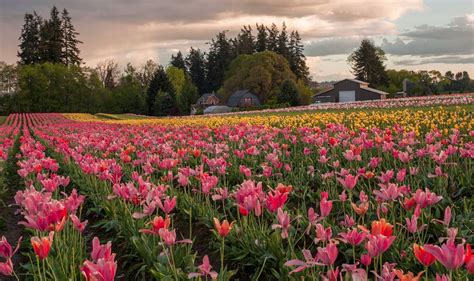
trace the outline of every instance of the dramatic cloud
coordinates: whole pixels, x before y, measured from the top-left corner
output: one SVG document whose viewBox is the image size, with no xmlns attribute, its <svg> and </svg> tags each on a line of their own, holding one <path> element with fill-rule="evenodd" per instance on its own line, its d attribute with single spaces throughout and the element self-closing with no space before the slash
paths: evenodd
<svg viewBox="0 0 474 281">
<path fill-rule="evenodd" d="M 419 26 L 409 31 L 400 34 L 400 38 L 391 41 L 384 39 L 382 46 L 386 53 L 397 55 L 441 56 L 444 55 L 469 55 L 474 53 L 474 15 L 468 15 L 464 17 L 458 17 L 452 20 L 451 23 L 445 26 L 435 26 L 425 25 Z"/>
<path fill-rule="evenodd" d="M 384 1 L 362 0 L 353 1 L 339 0 L 187 0 L 164 1 L 144 0 L 129 1 L 125 0 L 83 0 L 79 1 L 66 0 L 56 3 L 59 9 L 67 8 L 73 17 L 73 22 L 80 33 L 80 39 L 84 42 L 82 54 L 88 63 L 112 56 L 127 55 L 136 61 L 154 54 L 165 54 L 177 49 L 185 50 L 191 45 L 205 48 L 208 40 L 219 31 L 229 30 L 231 36 L 245 24 L 262 23 L 266 24 L 286 22 L 289 29 L 298 29 L 305 40 L 310 40 L 339 36 L 370 36 L 376 34 L 394 33 L 397 27 L 391 22 L 410 10 L 419 10 L 423 8 L 422 0 L 388 0 Z M 12 62 L 16 60 L 17 42 L 21 27 L 24 13 L 35 10 L 46 18 L 53 3 L 49 0 L 20 1 L 14 0 L 3 0 L 0 4 L 1 46 L 1 59 Z M 126 58 L 117 57 L 118 61 Z"/>
</svg>

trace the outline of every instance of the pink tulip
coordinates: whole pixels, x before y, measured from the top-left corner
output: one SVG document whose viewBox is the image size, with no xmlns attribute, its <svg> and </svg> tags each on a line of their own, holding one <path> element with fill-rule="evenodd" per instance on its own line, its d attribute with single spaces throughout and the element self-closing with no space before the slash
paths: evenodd
<svg viewBox="0 0 474 281">
<path fill-rule="evenodd" d="M 353 229 L 347 232 L 342 232 L 338 234 L 343 238 L 341 239 L 344 243 L 348 243 L 354 246 L 358 245 L 364 241 L 366 237 L 366 233 L 362 232 L 358 232 L 357 229 Z"/>
<path fill-rule="evenodd" d="M 328 193 L 326 192 L 321 192 L 320 211 L 323 218 L 328 216 L 330 213 L 332 209 L 333 202 L 327 200 L 328 198 Z"/>
<path fill-rule="evenodd" d="M 370 255 L 366 254 L 363 254 L 361 257 L 361 263 L 365 266 L 367 267 L 368 266 L 371 264 L 371 259 L 372 259 Z"/>
<path fill-rule="evenodd" d="M 109 259 L 99 259 L 96 263 L 86 260 L 81 268 L 81 272 L 85 278 L 86 281 L 111 281 L 115 280 L 115 277 L 117 266 L 116 262 L 112 259 L 108 260 Z"/>
<path fill-rule="evenodd" d="M 417 205 L 418 205 L 423 209 L 429 206 L 431 206 L 435 204 L 440 201 L 443 197 L 442 196 L 438 196 L 427 188 L 423 192 L 421 189 L 417 189 L 414 196 L 414 199 Z"/>
<path fill-rule="evenodd" d="M 396 238 L 395 236 L 387 236 L 380 234 L 376 234 L 378 235 L 368 235 L 368 240 L 365 247 L 368 251 L 369 255 L 372 257 L 376 257 L 388 250 L 388 249 Z"/>
<path fill-rule="evenodd" d="M 75 215 L 70 215 L 70 218 L 72 222 L 75 229 L 82 233 L 84 230 L 88 222 L 87 220 L 83 222 L 81 222 L 79 218 Z"/>
<path fill-rule="evenodd" d="M 13 264 L 11 259 L 9 258 L 4 262 L 0 262 L 0 273 L 1 275 L 10 276 L 13 274 Z"/>
<path fill-rule="evenodd" d="M 305 249 L 306 250 L 302 250 L 303 256 L 305 259 L 305 261 L 300 260 L 296 259 L 290 260 L 285 263 L 285 266 L 290 267 L 296 266 L 297 267 L 288 274 L 291 274 L 296 273 L 315 266 L 324 266 L 324 264 L 316 262 L 316 257 L 313 258 L 313 257 L 310 251 Z"/>
<path fill-rule="evenodd" d="M 91 257 L 94 262 L 98 261 L 100 259 L 104 259 L 108 260 L 110 259 L 114 259 L 115 255 L 116 254 L 112 254 L 112 244 L 110 241 L 103 245 L 101 245 L 99 240 L 98 237 L 94 237 L 92 243 L 93 247 L 92 250 Z"/>
<path fill-rule="evenodd" d="M 449 270 L 454 270 L 458 268 L 463 265 L 464 261 L 464 252 L 465 254 L 464 246 L 461 244 L 455 245 L 453 240 L 448 240 L 448 242 L 444 244 L 440 247 L 436 245 L 430 245 L 428 244 L 424 245 L 425 251 L 433 255 L 436 259 L 438 261 L 442 264 Z"/>
<path fill-rule="evenodd" d="M 357 183 L 359 176 L 360 175 L 354 176 L 350 174 L 348 174 L 343 178 L 337 178 L 338 181 L 344 188 L 352 190 L 355 186 Z"/>
<path fill-rule="evenodd" d="M 278 191 L 272 191 L 274 192 L 269 192 L 266 198 L 266 204 L 268 211 L 272 213 L 276 212 L 279 208 L 282 208 L 287 200 L 288 194 L 289 193 L 281 193 Z"/>
<path fill-rule="evenodd" d="M 157 200 L 157 204 L 160 209 L 167 214 L 171 213 L 175 207 L 176 205 L 177 198 L 176 196 L 171 199 L 167 196 L 162 203 L 161 200 Z"/>
<path fill-rule="evenodd" d="M 290 219 L 289 215 L 280 208 L 279 208 L 277 212 L 278 224 L 274 224 L 272 225 L 272 229 L 281 229 L 281 237 L 284 239 L 288 238 L 288 232 L 290 225 Z"/>
<path fill-rule="evenodd" d="M 452 216 L 451 209 L 452 208 L 448 207 L 445 209 L 443 222 L 445 226 L 449 226 L 451 219 L 451 214 Z"/>
<path fill-rule="evenodd" d="M 22 237 L 19 238 L 16 248 L 13 250 L 11 246 L 7 240 L 5 236 L 2 236 L 1 240 L 0 238 L 0 257 L 2 257 L 6 259 L 8 259 L 12 258 L 14 254 L 18 251 L 20 244 L 22 240 Z"/>
<path fill-rule="evenodd" d="M 328 266 L 333 265 L 337 258 L 338 254 L 338 249 L 336 244 L 332 243 L 331 243 L 324 247 L 325 248 L 318 247 L 317 251 L 317 260 L 324 264 Z"/>
<path fill-rule="evenodd" d="M 439 275 L 440 274 L 436 273 L 435 281 L 451 281 L 448 275 L 443 274 Z"/>
<path fill-rule="evenodd" d="M 188 244 L 192 243 L 192 241 L 188 239 L 180 240 L 181 241 L 176 241 L 176 230 L 173 230 L 171 231 L 165 228 L 161 228 L 158 232 L 160 237 L 167 246 L 171 246 L 177 243 L 188 243 Z"/>
<path fill-rule="evenodd" d="M 317 225 L 316 223 L 316 234 L 315 243 L 324 242 L 326 242 L 330 240 L 332 236 L 332 227 L 324 228 L 324 226 L 318 223 Z"/>
<path fill-rule="evenodd" d="M 199 272 L 197 272 L 189 273 L 188 276 L 189 279 L 202 276 L 204 277 L 208 276 L 212 278 L 213 280 L 218 278 L 218 273 L 214 271 L 211 271 L 212 267 L 210 264 L 209 259 L 207 255 L 206 254 L 203 258 L 203 262 L 202 264 L 198 266 Z"/>
</svg>

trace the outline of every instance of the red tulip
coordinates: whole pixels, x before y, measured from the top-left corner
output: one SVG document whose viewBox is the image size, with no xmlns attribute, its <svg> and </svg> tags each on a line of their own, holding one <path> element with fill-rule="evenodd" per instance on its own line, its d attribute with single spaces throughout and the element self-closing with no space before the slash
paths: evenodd
<svg viewBox="0 0 474 281">
<path fill-rule="evenodd" d="M 435 257 L 425 250 L 424 247 L 417 244 L 414 244 L 413 246 L 414 254 L 418 261 L 423 264 L 423 265 L 428 267 L 429 266 L 435 262 Z"/>
<path fill-rule="evenodd" d="M 372 221 L 371 228 L 371 234 L 376 235 L 380 234 L 387 237 L 392 235 L 393 230 L 393 226 L 389 223 L 383 218 L 378 221 Z"/>
<path fill-rule="evenodd" d="M 35 253 L 39 258 L 41 260 L 46 259 L 50 251 L 51 245 L 53 241 L 54 232 L 49 232 L 49 236 L 43 237 L 41 239 L 37 237 L 32 237 L 31 239 L 31 243 L 33 247 Z"/>
<path fill-rule="evenodd" d="M 159 234 L 159 230 L 163 228 L 168 229 L 171 223 L 171 221 L 169 217 L 167 215 L 165 219 L 164 218 L 160 216 L 155 216 L 153 220 L 148 224 L 151 224 L 151 229 L 140 229 L 139 232 L 150 234 L 158 236 Z"/>
<path fill-rule="evenodd" d="M 469 273 L 474 274 L 474 257 L 472 254 L 471 244 L 466 244 L 466 251 L 464 259 L 465 265 Z"/>
<path fill-rule="evenodd" d="M 222 225 L 217 218 L 214 218 L 214 224 L 218 234 L 222 237 L 225 238 L 228 234 L 232 228 L 232 226 L 234 222 L 230 223 L 226 220 L 225 219 L 222 223 Z"/>
</svg>

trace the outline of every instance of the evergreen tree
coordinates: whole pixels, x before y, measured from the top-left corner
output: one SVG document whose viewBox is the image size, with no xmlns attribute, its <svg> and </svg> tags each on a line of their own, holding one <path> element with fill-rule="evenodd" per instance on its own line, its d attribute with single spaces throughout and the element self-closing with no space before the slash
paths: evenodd
<svg viewBox="0 0 474 281">
<path fill-rule="evenodd" d="M 267 50 L 267 39 L 268 37 L 266 28 L 263 24 L 259 25 L 257 23 L 257 37 L 255 46 L 256 50 L 256 52 L 262 52 L 266 50 Z"/>
<path fill-rule="evenodd" d="M 62 25 L 63 41 L 62 60 L 65 65 L 81 65 L 82 60 L 79 56 L 80 51 L 77 45 L 83 43 L 76 38 L 79 34 L 75 29 L 71 21 L 71 16 L 65 8 L 62 13 Z"/>
<path fill-rule="evenodd" d="M 176 101 L 175 102 L 174 96 L 167 92 L 163 91 L 160 90 L 156 95 L 155 100 L 153 107 L 153 115 L 158 116 L 168 116 L 174 114 L 175 109 L 174 105 Z"/>
<path fill-rule="evenodd" d="M 29 65 L 38 63 L 40 60 L 39 43 L 39 39 L 40 29 L 42 20 L 35 12 L 31 14 L 26 13 L 24 19 L 25 22 L 23 26 L 19 40 L 20 40 L 20 45 L 19 43 L 20 51 L 18 52 L 18 56 L 21 64 Z"/>
<path fill-rule="evenodd" d="M 278 52 L 279 50 L 278 46 L 279 40 L 278 41 L 279 35 L 279 31 L 275 23 L 272 23 L 271 28 L 267 28 L 268 35 L 266 47 L 266 51 L 267 50 L 279 53 Z"/>
<path fill-rule="evenodd" d="M 243 27 L 237 37 L 234 41 L 234 47 L 235 55 L 237 56 L 241 54 L 251 54 L 255 52 L 255 39 L 252 33 L 252 29 L 250 25 Z"/>
<path fill-rule="evenodd" d="M 285 22 L 283 22 L 281 31 L 279 35 L 278 36 L 278 41 L 277 52 L 288 60 L 289 60 L 290 54 L 288 46 L 288 34 L 286 28 L 287 28 Z"/>
<path fill-rule="evenodd" d="M 198 49 L 195 49 L 191 47 L 190 51 L 186 59 L 187 68 L 193 84 L 197 87 L 199 95 L 201 95 L 205 93 L 207 89 L 206 84 L 206 65 L 205 54 Z"/>
<path fill-rule="evenodd" d="M 286 79 L 282 84 L 277 95 L 277 103 L 281 104 L 283 103 L 287 103 L 292 106 L 297 106 L 299 103 L 299 92 L 297 86 L 294 81 L 290 79 Z"/>
<path fill-rule="evenodd" d="M 357 77 L 355 78 L 369 83 L 373 87 L 384 86 L 388 86 L 388 77 L 385 68 L 384 62 L 386 59 L 384 51 L 380 48 L 375 46 L 373 42 L 367 39 L 363 39 L 358 49 L 353 52 L 348 58 L 348 61 L 352 69 L 352 73 Z"/>
<path fill-rule="evenodd" d="M 208 91 L 217 91 L 222 85 L 224 78 L 225 73 L 230 63 L 234 59 L 233 51 L 230 43 L 226 36 L 226 32 L 225 31 L 218 34 L 215 39 L 212 39 L 211 44 L 207 58 L 207 81 Z"/>
<path fill-rule="evenodd" d="M 169 80 L 163 67 L 159 66 L 155 73 L 153 78 L 151 81 L 147 91 L 147 103 L 150 116 L 151 115 L 167 115 L 171 114 L 176 107 L 175 91 L 170 80 Z"/>
<path fill-rule="evenodd" d="M 289 57 L 288 59 L 291 69 L 298 79 L 303 80 L 306 84 L 310 81 L 309 74 L 309 70 L 306 64 L 306 58 L 303 53 L 304 47 L 301 42 L 301 38 L 298 31 L 292 31 L 290 36 L 289 49 Z"/>
<path fill-rule="evenodd" d="M 179 52 L 175 55 L 177 56 L 173 55 L 171 57 L 170 65 L 174 66 L 175 67 L 183 70 L 186 72 L 187 72 L 186 63 L 184 58 L 181 52 L 182 51 L 177 51 Z"/>
<path fill-rule="evenodd" d="M 50 19 L 44 22 L 40 30 L 40 58 L 41 62 L 62 63 L 63 61 L 63 56 L 64 36 L 62 28 L 62 21 L 57 8 L 54 5 L 50 14 Z"/>
</svg>

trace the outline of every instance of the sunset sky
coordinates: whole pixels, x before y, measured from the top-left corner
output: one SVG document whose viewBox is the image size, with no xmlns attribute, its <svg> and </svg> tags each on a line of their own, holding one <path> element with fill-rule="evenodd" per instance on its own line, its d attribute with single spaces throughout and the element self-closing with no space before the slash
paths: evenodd
<svg viewBox="0 0 474 281">
<path fill-rule="evenodd" d="M 455 71 L 467 70 L 474 78 L 474 0 L 370 0 L 366 1 L 360 0 L 255 0 L 177 0 L 171 1 L 137 0 L 133 1 L 125 0 L 68 0 L 58 1 L 36 0 L 0 0 L 0 61 L 15 62 L 18 42 L 24 14 L 35 10 L 44 17 L 49 16 L 49 11 L 54 4 L 61 10 L 65 8 L 69 10 L 76 28 L 80 35 L 82 56 L 87 65 L 93 66 L 98 62 L 107 58 L 113 58 L 123 66 L 129 61 L 138 66 L 150 58 L 167 65 L 171 54 L 180 50 L 185 54 L 190 46 L 207 49 L 207 43 L 218 31 L 227 30 L 232 37 L 245 24 L 263 23 L 269 25 L 274 22 L 280 25 L 284 21 L 290 30 L 297 29 L 303 37 L 307 59 L 311 74 L 316 81 L 335 80 L 352 76 L 346 61 L 347 56 L 363 38 L 369 38 L 384 49 L 388 58 L 388 68 L 401 69 Z"/>
</svg>

